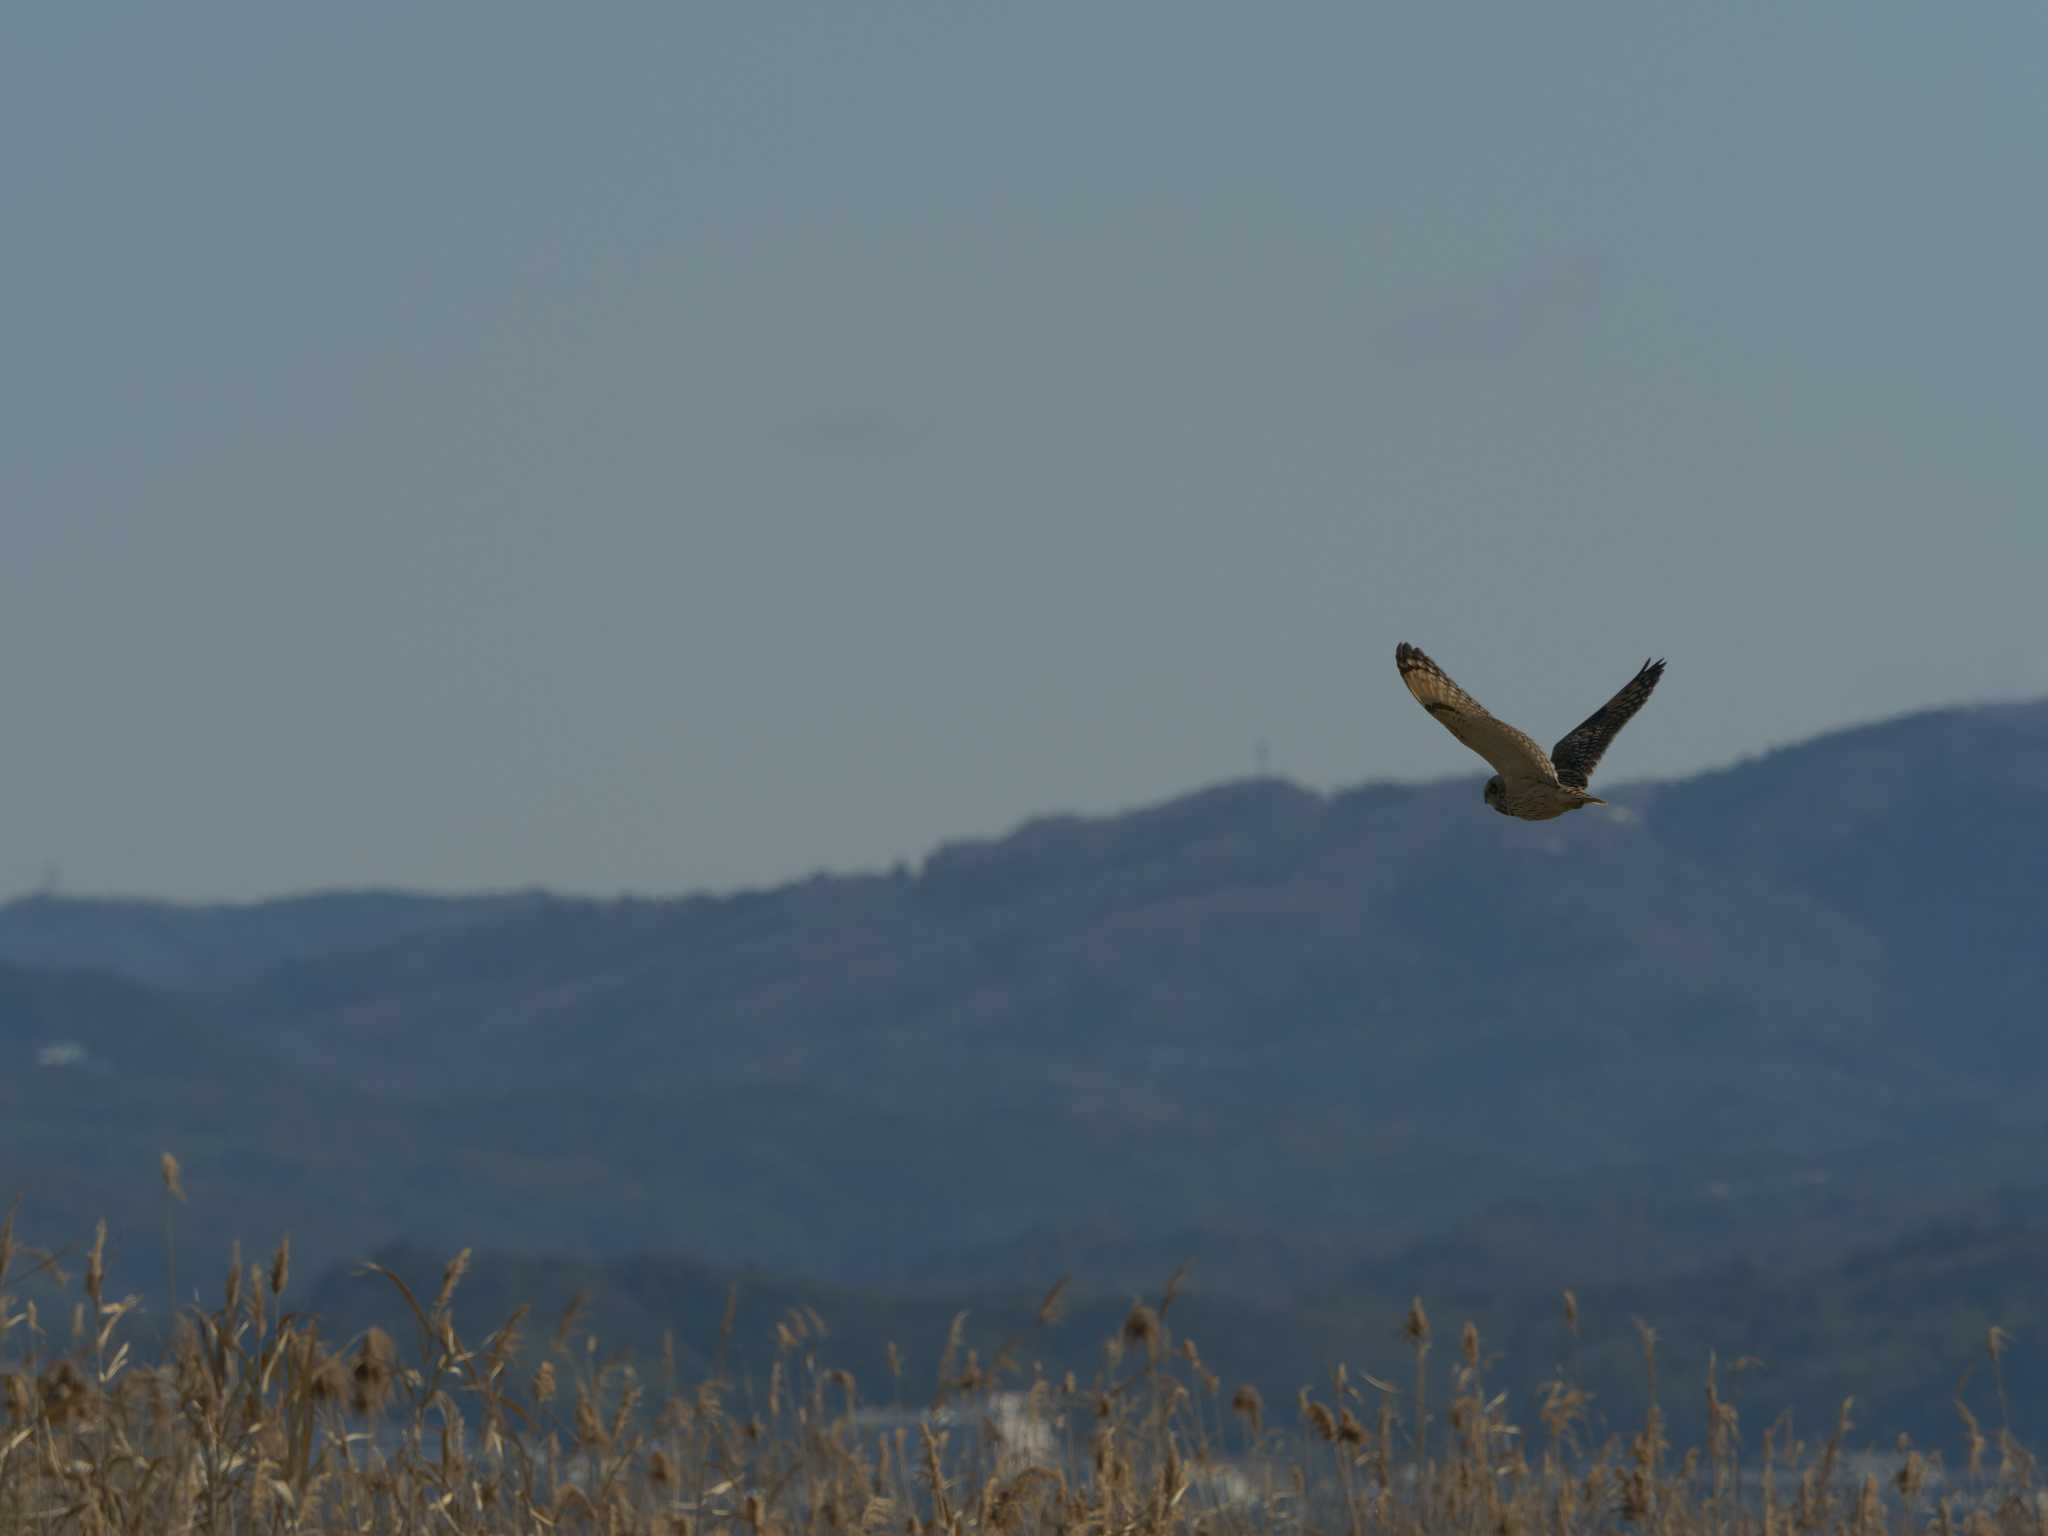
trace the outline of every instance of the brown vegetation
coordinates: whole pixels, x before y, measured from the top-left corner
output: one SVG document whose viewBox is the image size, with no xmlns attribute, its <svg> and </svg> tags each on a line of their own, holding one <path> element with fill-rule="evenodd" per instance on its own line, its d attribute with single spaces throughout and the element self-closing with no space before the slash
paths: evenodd
<svg viewBox="0 0 2048 1536">
<path fill-rule="evenodd" d="M 1968 1414 L 1968 1466 L 1949 1470 L 1908 1443 L 1881 1459 L 1854 1453 L 1849 1403 L 1824 1442 L 1800 1445 L 1782 1422 L 1752 1436 L 1707 1375 L 1708 1439 L 1683 1451 L 1668 1444 L 1656 1398 L 1656 1335 L 1641 1330 L 1652 1408 L 1633 1433 L 1585 1445 L 1587 1393 L 1564 1375 L 1547 1386 L 1526 1429 L 1486 1386 L 1487 1348 L 1469 1322 L 1440 1369 L 1431 1358 L 1432 1327 L 1419 1299 L 1404 1322 L 1416 1374 L 1408 1388 L 1336 1367 L 1281 1423 L 1253 1388 L 1223 1383 L 1172 1325 L 1177 1279 L 1156 1302 L 1135 1302 L 1089 1382 L 1035 1366 L 1028 1335 L 983 1360 L 951 1337 L 934 1395 L 915 1397 L 903 1377 L 867 1384 L 830 1365 L 826 1321 L 804 1308 L 787 1313 L 765 1388 L 713 1374 L 679 1381 L 674 1362 L 609 1359 L 569 1308 L 545 1337 L 528 1338 L 524 1309 L 479 1341 L 458 1336 L 450 1307 L 469 1260 L 458 1253 L 428 1301 L 373 1264 L 403 1298 L 415 1335 L 401 1343 L 378 1328 L 338 1341 L 287 1308 L 288 1250 L 259 1265 L 232 1259 L 215 1309 L 189 1308 L 160 1360 L 136 1360 L 119 1335 L 140 1298 L 104 1294 L 104 1226 L 86 1252 L 76 1293 L 54 1257 L 16 1245 L 10 1220 L 0 1229 L 0 1532 L 647 1531 L 713 1536 L 967 1533 L 1312 1532 L 1558 1536 L 1631 1529 L 1685 1536 L 1864 1536 L 1910 1531 L 1971 1536 L 2048 1531 L 2048 1505 L 2029 1457 L 2003 1428 L 1987 1435 Z M 1986 1354 L 2003 1393 L 2004 1333 L 1992 1329 Z M 1057 1290 L 1040 1310 L 1041 1327 L 1057 1315 Z"/>
</svg>

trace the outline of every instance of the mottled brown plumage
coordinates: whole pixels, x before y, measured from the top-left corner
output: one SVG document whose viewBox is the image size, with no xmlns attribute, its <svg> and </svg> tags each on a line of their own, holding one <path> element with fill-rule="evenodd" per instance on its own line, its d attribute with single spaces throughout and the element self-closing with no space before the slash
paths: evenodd
<svg viewBox="0 0 2048 1536">
<path fill-rule="evenodd" d="M 1547 755 L 1530 736 L 1492 715 L 1416 646 L 1398 644 L 1395 658 L 1402 680 L 1417 701 L 1464 744 L 1497 770 L 1484 789 L 1485 802 L 1504 815 L 1541 821 L 1587 805 L 1606 803 L 1588 791 L 1591 775 L 1619 731 L 1645 703 L 1663 674 L 1664 661 L 1647 662 L 1609 701 L 1559 741 Z"/>
</svg>

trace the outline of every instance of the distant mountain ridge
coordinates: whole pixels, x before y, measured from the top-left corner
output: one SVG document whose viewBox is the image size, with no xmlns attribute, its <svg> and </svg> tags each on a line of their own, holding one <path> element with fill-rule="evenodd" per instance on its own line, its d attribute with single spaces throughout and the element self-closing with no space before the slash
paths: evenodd
<svg viewBox="0 0 2048 1536">
<path fill-rule="evenodd" d="M 176 984 L 242 979 L 320 954 L 374 945 L 415 932 L 496 917 L 545 899 L 538 893 L 448 897 L 379 890 L 326 892 L 247 903 L 213 904 L 36 894 L 0 904 L 0 964 L 107 971 L 147 982 Z"/>
<path fill-rule="evenodd" d="M 1879 1244 L 2018 1180 L 2038 1161 L 2048 1082 L 2038 999 L 2048 991 L 2048 703 L 1936 712 L 1839 733 L 1692 779 L 1617 787 L 1612 808 L 1532 827 L 1489 813 L 1473 780 L 1316 794 L 1271 778 L 1223 785 L 1118 817 L 1040 817 L 1004 837 L 943 845 L 915 872 L 828 877 L 730 896 L 618 901 L 361 893 L 221 909 L 33 898 L 0 908 L 0 1194 L 23 1193 L 23 1221 L 48 1237 L 82 1237 L 96 1215 L 144 1245 L 165 1226 L 156 1153 L 177 1151 L 193 1199 L 177 1212 L 182 1252 L 265 1246 L 286 1228 L 315 1268 L 394 1240 L 617 1260 L 651 1252 L 884 1296 L 972 1293 L 1073 1268 L 1091 1294 L 1149 1285 L 1193 1253 L 1214 1296 L 1313 1311 L 1348 1289 L 1462 1254 L 1472 1267 L 1627 1287 L 1745 1254 L 1816 1273 L 1847 1243 Z"/>
</svg>

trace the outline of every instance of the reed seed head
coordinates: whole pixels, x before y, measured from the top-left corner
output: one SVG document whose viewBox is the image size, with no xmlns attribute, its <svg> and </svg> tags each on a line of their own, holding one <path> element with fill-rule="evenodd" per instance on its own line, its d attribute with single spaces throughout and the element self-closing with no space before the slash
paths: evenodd
<svg viewBox="0 0 2048 1536">
<path fill-rule="evenodd" d="M 1404 1333 L 1416 1346 L 1424 1346 L 1428 1344 L 1431 1332 L 1429 1320 L 1420 1298 L 1415 1296 L 1412 1300 L 1404 1325 Z"/>
<path fill-rule="evenodd" d="M 1255 1437 L 1262 1432 L 1263 1418 L 1263 1403 L 1261 1395 L 1256 1387 L 1245 1383 L 1237 1388 L 1232 1399 L 1232 1410 L 1247 1421 L 1251 1432 Z"/>
<path fill-rule="evenodd" d="M 1143 1346 L 1147 1350 L 1148 1359 L 1157 1360 L 1162 1342 L 1159 1313 L 1141 1301 L 1132 1307 L 1125 1320 L 1123 1327 L 1123 1337 L 1134 1344 Z"/>
<path fill-rule="evenodd" d="M 1307 1400 L 1304 1410 L 1310 1428 L 1324 1441 L 1334 1443 L 1339 1432 L 1337 1421 L 1326 1405 L 1314 1400 Z"/>
<path fill-rule="evenodd" d="M 288 1281 L 290 1262 L 290 1238 L 287 1234 L 280 1241 L 271 1259 L 268 1271 L 268 1284 L 272 1297 L 280 1296 Z"/>
<path fill-rule="evenodd" d="M 392 1339 L 380 1328 L 373 1327 L 362 1337 L 350 1370 L 350 1407 L 358 1416 L 369 1417 L 380 1413 L 389 1399 L 393 1382 L 396 1351 Z"/>
</svg>

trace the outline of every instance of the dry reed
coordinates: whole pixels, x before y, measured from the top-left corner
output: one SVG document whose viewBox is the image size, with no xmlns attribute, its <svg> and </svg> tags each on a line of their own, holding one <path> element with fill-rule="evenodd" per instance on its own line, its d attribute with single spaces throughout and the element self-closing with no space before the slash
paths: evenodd
<svg viewBox="0 0 2048 1536">
<path fill-rule="evenodd" d="M 983 1364 L 955 1322 L 930 1407 L 906 1410 L 897 1353 L 888 1390 L 867 1403 L 854 1377 L 822 1360 L 826 1320 L 803 1308 L 781 1319 L 766 1400 L 740 1419 L 720 1364 L 698 1383 L 678 1382 L 671 1345 L 657 1387 L 575 1338 L 580 1298 L 541 1345 L 524 1341 L 525 1308 L 478 1341 L 459 1336 L 451 1308 L 470 1256 L 458 1253 L 425 1303 L 388 1269 L 366 1267 L 393 1287 L 413 1325 L 408 1345 L 377 1328 L 330 1344 L 314 1319 L 285 1309 L 290 1249 L 281 1243 L 267 1266 L 229 1265 L 217 1306 L 186 1308 L 158 1359 L 138 1360 L 119 1336 L 139 1298 L 106 1295 L 103 1226 L 89 1248 L 67 1347 L 57 1347 L 36 1305 L 8 1291 L 26 1257 L 8 1217 L 0 1228 L 0 1533 L 666 1532 L 700 1536 L 966 1536 L 1163 1536 L 1289 1532 L 1400 1536 L 1590 1536 L 1627 1530 L 1670 1536 L 2048 1536 L 2048 1500 L 2008 1425 L 2000 1426 L 1996 1475 L 1983 1468 L 1991 1442 L 1957 1399 L 1972 1441 L 1966 1477 L 1947 1479 L 1939 1459 L 1902 1441 L 1884 1466 L 1851 1457 L 1848 1402 L 1826 1442 L 1808 1451 L 1775 1424 L 1760 1435 L 1755 1473 L 1744 1481 L 1742 1424 L 1708 1367 L 1706 1442 L 1674 1453 L 1656 1400 L 1656 1335 L 1640 1329 L 1650 1406 L 1636 1432 L 1585 1446 L 1588 1395 L 1565 1374 L 1533 1405 L 1541 1445 L 1509 1419 L 1506 1394 L 1489 1393 L 1479 1331 L 1465 1324 L 1454 1359 L 1431 1375 L 1431 1324 L 1419 1298 L 1402 1323 L 1416 1367 L 1411 1388 L 1334 1369 L 1325 1399 L 1302 1389 L 1298 1422 L 1272 1423 L 1255 1387 L 1225 1387 L 1169 1324 L 1178 1278 L 1157 1303 L 1135 1302 L 1105 1349 L 1103 1373 L 1086 1383 L 1021 1366 L 1011 1345 Z M 32 1267 L 41 1295 L 69 1281 L 46 1256 Z M 2005 1335 L 1993 1329 L 1986 1348 L 2002 1401 Z M 1058 1287 L 1040 1308 L 1040 1327 L 1057 1315 Z M 1578 1301 L 1566 1292 L 1566 1317 L 1576 1338 Z M 734 1329 L 729 1302 L 719 1353 Z"/>
</svg>

